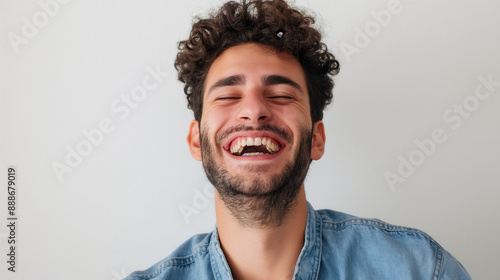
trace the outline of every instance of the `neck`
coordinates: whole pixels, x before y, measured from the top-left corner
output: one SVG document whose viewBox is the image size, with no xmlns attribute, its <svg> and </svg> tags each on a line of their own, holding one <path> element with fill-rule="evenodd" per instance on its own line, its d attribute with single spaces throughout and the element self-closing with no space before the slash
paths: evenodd
<svg viewBox="0 0 500 280">
<path fill-rule="evenodd" d="M 292 279 L 296 263 L 304 243 L 304 235 L 307 219 L 307 205 L 303 186 L 301 186 L 296 202 L 290 210 L 284 220 L 280 225 L 272 225 L 260 227 L 254 227 L 242 226 L 225 205 L 216 190 L 216 216 L 219 236 L 222 248 L 232 272 L 233 278 L 238 280 L 253 279 Z"/>
</svg>

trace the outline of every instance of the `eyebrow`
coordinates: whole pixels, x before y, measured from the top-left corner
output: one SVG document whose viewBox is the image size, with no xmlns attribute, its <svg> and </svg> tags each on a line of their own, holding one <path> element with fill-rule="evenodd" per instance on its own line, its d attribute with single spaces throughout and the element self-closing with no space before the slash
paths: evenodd
<svg viewBox="0 0 500 280">
<path fill-rule="evenodd" d="M 300 91 L 301 93 L 305 93 L 304 92 L 301 86 L 296 82 L 286 77 L 279 75 L 271 75 L 263 78 L 263 84 L 266 86 L 283 84 L 291 86 L 296 89 Z"/>
<path fill-rule="evenodd" d="M 231 75 L 233 76 L 226 77 L 219 80 L 214 84 L 211 86 L 207 93 L 207 96 L 212 92 L 218 88 L 226 86 L 228 86 L 243 85 L 245 82 L 245 77 L 241 75 Z"/>
</svg>

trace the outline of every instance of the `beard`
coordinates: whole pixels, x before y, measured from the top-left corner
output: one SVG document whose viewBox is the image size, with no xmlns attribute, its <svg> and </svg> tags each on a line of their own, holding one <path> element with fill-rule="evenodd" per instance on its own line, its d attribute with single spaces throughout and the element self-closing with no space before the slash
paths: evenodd
<svg viewBox="0 0 500 280">
<path fill-rule="evenodd" d="M 304 181 L 311 161 L 310 157 L 312 136 L 312 132 L 305 129 L 301 131 L 298 145 L 295 150 L 295 155 L 285 166 L 280 173 L 267 177 L 259 176 L 259 172 L 265 172 L 267 168 L 262 166 L 250 166 L 246 169 L 251 173 L 256 174 L 255 178 L 249 179 L 229 173 L 216 159 L 223 156 L 217 153 L 216 147 L 221 147 L 220 142 L 230 133 L 243 130 L 271 131 L 276 133 L 284 139 L 291 139 L 290 135 L 285 131 L 273 126 L 264 126 L 257 129 L 251 127 L 239 126 L 217 133 L 217 145 L 210 144 L 207 129 L 202 128 L 200 138 L 203 166 L 209 180 L 217 190 L 224 204 L 243 227 L 262 228 L 272 226 L 280 226 L 289 212 L 297 204 L 297 197 Z"/>
</svg>

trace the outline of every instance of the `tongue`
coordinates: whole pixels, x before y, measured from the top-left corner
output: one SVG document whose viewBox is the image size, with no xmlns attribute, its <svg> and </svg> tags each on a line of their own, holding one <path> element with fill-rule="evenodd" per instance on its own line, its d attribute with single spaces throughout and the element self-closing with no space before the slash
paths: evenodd
<svg viewBox="0 0 500 280">
<path fill-rule="evenodd" d="M 261 145 L 262 146 L 248 146 L 244 147 L 244 148 L 241 154 L 242 155 L 246 153 L 251 153 L 260 152 L 265 154 L 269 154 L 269 152 L 266 147 Z"/>
</svg>

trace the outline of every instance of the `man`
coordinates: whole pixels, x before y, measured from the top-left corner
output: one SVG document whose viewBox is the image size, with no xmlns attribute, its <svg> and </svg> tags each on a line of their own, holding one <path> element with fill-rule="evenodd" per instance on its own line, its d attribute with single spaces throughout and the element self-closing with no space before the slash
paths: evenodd
<svg viewBox="0 0 500 280">
<path fill-rule="evenodd" d="M 180 42 L 175 66 L 179 72 L 179 79 L 184 82 L 189 106 L 194 112 L 195 119 L 191 124 L 187 140 L 193 157 L 202 162 L 208 178 L 214 186 L 217 226 L 212 233 L 194 236 L 168 257 L 147 270 L 133 273 L 128 279 L 471 279 L 460 263 L 426 234 L 418 230 L 390 225 L 378 220 L 360 218 L 328 210 L 315 211 L 305 198 L 304 181 L 310 162 L 321 158 L 324 152 L 325 136 L 322 111 L 332 98 L 333 76 L 338 73 L 339 63 L 322 42 L 320 33 L 311 26 L 314 22 L 312 18 L 292 8 L 282 1 L 258 1 L 229 2 L 209 18 L 196 20 L 188 40 Z"/>
</svg>

